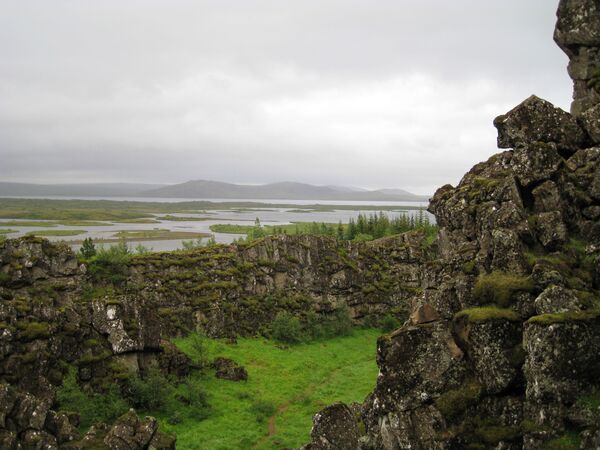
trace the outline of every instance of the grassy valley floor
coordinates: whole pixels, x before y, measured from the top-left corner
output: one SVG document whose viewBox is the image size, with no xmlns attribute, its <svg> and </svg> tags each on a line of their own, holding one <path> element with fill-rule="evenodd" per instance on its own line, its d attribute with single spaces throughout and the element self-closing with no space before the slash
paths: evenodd
<svg viewBox="0 0 600 450">
<path fill-rule="evenodd" d="M 294 448 L 308 442 L 313 415 L 324 407 L 337 401 L 361 403 L 374 386 L 378 370 L 375 362 L 376 340 L 382 331 L 373 329 L 356 329 L 352 335 L 288 347 L 260 338 L 249 338 L 239 339 L 237 345 L 208 340 L 208 352 L 211 359 L 217 356 L 232 358 L 248 370 L 248 381 L 236 382 L 216 379 L 213 371 L 195 375 L 206 389 L 211 410 L 209 416 L 200 422 L 187 418 L 175 425 L 169 423 L 169 417 L 159 417 L 162 430 L 177 433 L 177 449 L 198 450 L 269 449 Z M 194 357 L 193 341 L 188 338 L 175 341 L 177 346 Z"/>
</svg>

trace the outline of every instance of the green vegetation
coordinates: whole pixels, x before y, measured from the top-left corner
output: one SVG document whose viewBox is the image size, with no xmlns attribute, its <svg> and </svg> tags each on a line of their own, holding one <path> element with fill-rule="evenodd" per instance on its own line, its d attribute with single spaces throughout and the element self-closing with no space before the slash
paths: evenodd
<svg viewBox="0 0 600 450">
<path fill-rule="evenodd" d="M 281 342 L 293 344 L 301 342 L 304 338 L 302 326 L 298 317 L 286 311 L 282 311 L 277 314 L 271 325 L 271 332 L 273 339 Z"/>
<path fill-rule="evenodd" d="M 221 233 L 246 234 L 246 241 L 250 241 L 270 235 L 288 234 L 293 235 L 306 234 L 328 236 L 334 236 L 339 239 L 360 241 L 376 239 L 387 236 L 398 234 L 417 229 L 425 231 L 431 239 L 430 244 L 437 234 L 437 226 L 432 225 L 422 209 L 420 209 L 417 215 L 404 215 L 391 219 L 383 213 L 367 215 L 359 214 L 357 220 L 351 219 L 347 224 L 337 223 L 339 224 L 308 222 L 300 222 L 284 225 L 268 225 L 262 226 L 257 218 L 254 225 L 220 224 L 215 224 L 210 226 L 211 231 Z"/>
<path fill-rule="evenodd" d="M 277 341 L 289 344 L 297 344 L 301 342 L 308 342 L 320 339 L 344 336 L 351 334 L 353 330 L 353 325 L 349 310 L 345 304 L 338 308 L 328 317 L 324 317 L 312 312 L 305 314 L 302 321 L 297 317 L 286 311 L 278 312 L 270 328 L 271 337 Z"/>
<path fill-rule="evenodd" d="M 297 208 L 299 205 L 287 204 L 269 204 L 254 202 L 222 202 L 198 201 L 170 203 L 166 202 L 147 202 L 96 200 L 59 200 L 8 198 L 0 198 L 0 218 L 62 221 L 66 220 L 119 221 L 134 219 L 140 219 L 155 221 L 154 214 L 159 213 L 166 214 L 192 212 L 204 212 L 208 210 L 237 210 L 241 208 L 250 208 L 254 209 L 262 207 L 275 208 Z M 317 211 L 346 210 L 370 210 L 373 206 L 353 205 L 322 205 L 316 204 L 304 206 Z M 377 206 L 381 211 L 393 211 L 398 209 L 398 206 Z M 418 210 L 420 207 L 406 206 L 405 210 Z"/>
<path fill-rule="evenodd" d="M 402 325 L 400 321 L 395 317 L 390 314 L 387 314 L 382 320 L 380 326 L 380 327 L 384 333 L 388 333 L 398 328 Z"/>
<path fill-rule="evenodd" d="M 515 294 L 519 292 L 531 292 L 533 289 L 533 284 L 530 278 L 497 271 L 489 274 L 481 274 L 478 278 L 473 291 L 474 298 L 481 304 L 486 304 L 493 303 L 503 307 L 508 307 L 513 303 Z"/>
<path fill-rule="evenodd" d="M 562 313 L 544 314 L 531 317 L 527 322 L 542 325 L 548 325 L 567 322 L 594 320 L 600 317 L 600 309 L 593 309 L 595 310 L 577 311 L 571 311 Z"/>
<path fill-rule="evenodd" d="M 565 450 L 580 449 L 581 439 L 578 433 L 570 431 L 559 437 L 548 441 L 543 444 L 542 449 L 545 450 Z"/>
<path fill-rule="evenodd" d="M 113 220 L 114 223 L 137 224 L 151 224 L 160 223 L 160 221 L 152 218 L 134 218 L 132 219 L 123 219 Z"/>
<path fill-rule="evenodd" d="M 178 231 L 173 231 L 165 229 L 154 229 L 152 230 L 126 230 L 117 232 L 115 236 L 120 239 L 133 240 L 160 240 L 193 238 L 198 238 L 209 237 L 210 235 L 206 233 Z"/>
<path fill-rule="evenodd" d="M 485 307 L 471 308 L 460 311 L 454 315 L 454 319 L 458 319 L 467 316 L 470 322 L 483 322 L 491 320 L 502 319 L 512 321 L 520 321 L 520 316 L 514 311 L 509 309 L 494 307 L 496 306 L 489 306 Z"/>
<path fill-rule="evenodd" d="M 600 406 L 600 390 L 596 389 L 595 391 L 587 395 L 583 396 L 578 399 L 577 403 L 586 408 L 592 410 L 597 410 Z"/>
<path fill-rule="evenodd" d="M 227 344 L 221 341 L 207 340 L 205 348 L 210 359 L 219 356 L 230 358 L 241 364 L 247 369 L 249 376 L 248 381 L 241 383 L 218 379 L 211 373 L 197 374 L 192 377 L 205 387 L 210 405 L 210 415 L 201 421 L 185 417 L 177 424 L 169 423 L 169 415 L 158 414 L 162 430 L 177 434 L 178 447 L 191 450 L 200 449 L 246 449 L 253 448 L 266 449 L 295 448 L 309 441 L 312 417 L 317 411 L 336 401 L 350 402 L 363 400 L 372 388 L 378 372 L 374 356 L 379 330 L 355 330 L 352 335 L 284 348 L 273 342 L 259 338 L 239 338 L 237 344 Z M 195 359 L 192 336 L 174 341 L 178 347 Z"/>
<path fill-rule="evenodd" d="M 17 325 L 20 331 L 20 337 L 25 340 L 29 341 L 37 339 L 45 338 L 49 338 L 49 324 L 45 322 L 19 322 Z"/>
<path fill-rule="evenodd" d="M 53 227 L 58 226 L 58 222 L 48 221 L 35 221 L 17 220 L 8 221 L 2 222 L 2 225 L 6 226 L 23 227 Z"/>
<path fill-rule="evenodd" d="M 16 232 L 18 230 L 6 229 L 0 229 L 0 235 L 2 235 Z"/>
<path fill-rule="evenodd" d="M 196 217 L 175 216 L 171 215 L 164 215 L 166 216 L 157 217 L 158 220 L 167 221 L 201 221 L 212 220 L 212 218 Z"/>
<path fill-rule="evenodd" d="M 451 421 L 456 419 L 471 406 L 477 403 L 481 395 L 481 388 L 476 382 L 471 382 L 458 389 L 448 391 L 443 394 L 435 401 L 435 405 L 446 419 Z"/>
<path fill-rule="evenodd" d="M 117 385 L 113 384 L 108 385 L 103 393 L 86 394 L 77 383 L 77 371 L 74 367 L 70 367 L 61 387 L 57 390 L 57 400 L 61 411 L 76 411 L 79 415 L 80 419 L 80 423 L 79 427 L 81 431 L 85 431 L 93 424 L 100 421 L 110 423 L 122 414 L 128 410 L 128 404 L 122 397 L 119 389 Z"/>
<path fill-rule="evenodd" d="M 92 238 L 90 237 L 89 237 L 85 239 L 84 240 L 81 247 L 79 251 L 83 259 L 88 260 L 95 256 L 97 252 L 96 248 Z"/>
<path fill-rule="evenodd" d="M 95 254 L 88 261 L 88 272 L 96 282 L 106 282 L 114 284 L 122 284 L 126 279 L 127 271 L 127 267 L 131 257 L 131 253 L 125 241 L 121 241 L 118 245 L 111 246 L 107 248 L 101 247 L 97 249 Z"/>
<path fill-rule="evenodd" d="M 45 230 L 31 231 L 25 234 L 28 236 L 34 236 L 45 237 L 54 236 L 58 237 L 63 236 L 74 236 L 88 233 L 84 230 L 66 230 L 60 229 L 62 230 Z"/>
<path fill-rule="evenodd" d="M 49 221 L 18 220 L 12 220 L 10 221 L 5 221 L 0 223 L 7 226 L 24 227 L 43 227 L 41 228 L 55 227 L 59 225 L 70 226 L 86 227 L 95 226 L 110 226 L 110 223 L 93 221 L 81 220 L 71 220 Z"/>
<path fill-rule="evenodd" d="M 66 411 L 77 411 L 80 416 L 80 430 L 85 431 L 93 424 L 100 421 L 111 422 L 132 407 L 142 411 L 150 411 L 162 414 L 169 417 L 169 423 L 174 424 L 178 423 L 185 419 L 193 421 L 200 421 L 207 417 L 210 410 L 207 404 L 205 391 L 199 380 L 186 379 L 179 383 L 169 380 L 156 369 L 150 369 L 140 376 L 130 372 L 127 368 L 116 363 L 110 363 L 110 368 L 115 378 L 120 380 L 120 384 L 111 383 L 101 387 L 97 393 L 85 393 L 77 382 L 76 369 L 71 366 L 57 393 L 57 399 L 60 409 Z"/>
</svg>

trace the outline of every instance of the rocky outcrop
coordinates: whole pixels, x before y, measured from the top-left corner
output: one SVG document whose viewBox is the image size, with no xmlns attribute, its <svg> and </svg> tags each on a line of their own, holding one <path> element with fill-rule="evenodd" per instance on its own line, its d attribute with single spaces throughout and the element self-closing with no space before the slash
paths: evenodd
<svg viewBox="0 0 600 450">
<path fill-rule="evenodd" d="M 370 450 L 479 448 L 486 449 L 598 448 L 600 423 L 596 409 L 600 391 L 600 368 L 597 356 L 600 301 L 600 209 L 600 149 L 598 145 L 598 83 L 600 20 L 598 2 L 585 0 L 561 0 L 555 39 L 570 57 L 569 71 L 576 87 L 571 115 L 534 95 L 493 122 L 498 130 L 498 147 L 509 149 L 472 168 L 455 187 L 448 185 L 439 189 L 429 204 L 440 228 L 435 255 L 421 266 L 422 293 L 413 297 L 411 318 L 403 327 L 379 339 L 377 361 L 380 371 L 375 388 L 362 406 L 361 417 L 366 429 L 359 439 L 359 449 Z"/>
<path fill-rule="evenodd" d="M 211 365 L 215 370 L 215 376 L 218 378 L 224 379 L 232 381 L 245 381 L 249 378 L 247 372 L 243 366 L 241 366 L 234 361 L 230 359 L 222 357 L 218 357 L 213 361 Z"/>
<path fill-rule="evenodd" d="M 554 36 L 556 42 L 569 58 L 568 72 L 574 83 L 574 91 L 571 112 L 574 116 L 579 116 L 586 111 L 600 102 L 600 50 L 600 7 L 595 0 L 561 0 L 558 9 L 558 19 Z"/>
</svg>

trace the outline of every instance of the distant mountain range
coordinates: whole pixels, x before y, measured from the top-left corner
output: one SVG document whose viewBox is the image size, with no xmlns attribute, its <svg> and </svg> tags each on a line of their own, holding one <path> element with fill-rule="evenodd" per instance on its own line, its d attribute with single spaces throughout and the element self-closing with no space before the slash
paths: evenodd
<svg viewBox="0 0 600 450">
<path fill-rule="evenodd" d="M 401 189 L 390 189 L 370 190 L 341 186 L 317 186 L 308 184 L 292 182 L 283 182 L 260 185 L 244 185 L 205 180 L 195 180 L 173 185 L 117 183 L 97 184 L 35 184 L 0 182 L 0 196 L 42 197 L 46 195 L 50 196 L 81 197 L 148 197 L 165 198 L 230 199 L 317 200 L 350 201 L 427 201 L 430 196 L 416 195 Z"/>
</svg>

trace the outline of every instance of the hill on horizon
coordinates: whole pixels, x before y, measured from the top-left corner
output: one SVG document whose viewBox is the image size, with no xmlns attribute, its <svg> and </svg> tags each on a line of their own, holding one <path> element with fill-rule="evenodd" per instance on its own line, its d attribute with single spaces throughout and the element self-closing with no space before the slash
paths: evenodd
<svg viewBox="0 0 600 450">
<path fill-rule="evenodd" d="M 193 180 L 173 185 L 122 183 L 42 184 L 26 183 L 0 182 L 0 196 L 34 196 L 38 197 L 46 195 L 56 196 L 99 197 L 105 196 L 120 197 L 195 198 L 200 199 L 263 199 L 288 200 L 371 201 L 428 201 L 429 196 L 413 194 L 405 190 L 397 189 L 368 190 L 360 188 L 341 186 L 319 186 L 289 181 L 257 185 L 246 185 L 207 180 Z"/>
</svg>

